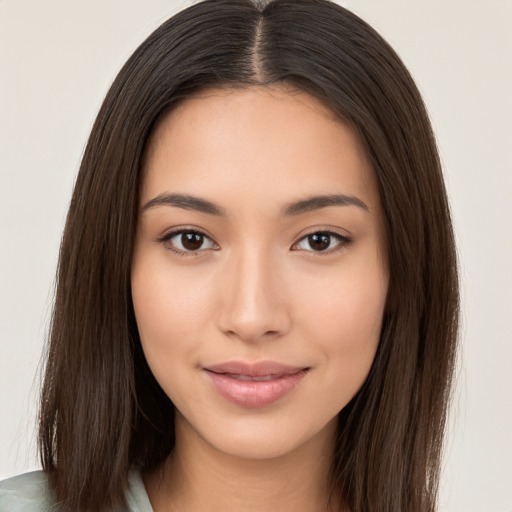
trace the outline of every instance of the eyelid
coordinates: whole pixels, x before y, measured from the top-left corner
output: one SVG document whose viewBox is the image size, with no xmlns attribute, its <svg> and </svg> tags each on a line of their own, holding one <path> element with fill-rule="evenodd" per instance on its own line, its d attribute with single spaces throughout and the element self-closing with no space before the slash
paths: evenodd
<svg viewBox="0 0 512 512">
<path fill-rule="evenodd" d="M 219 246 L 212 237 L 205 233 L 203 230 L 196 227 L 186 226 L 182 226 L 180 227 L 176 227 L 167 232 L 163 235 L 155 239 L 156 242 L 163 244 L 166 249 L 180 256 L 196 256 L 200 253 L 212 250 L 218 250 Z M 184 233 L 188 233 L 200 235 L 214 244 L 216 248 L 202 248 L 194 251 L 192 250 L 182 250 L 167 243 L 173 238 Z"/>
<path fill-rule="evenodd" d="M 316 228 L 304 234 L 293 244 L 291 249 L 305 252 L 320 256 L 334 253 L 345 248 L 353 242 L 352 237 L 341 233 L 331 228 Z M 339 241 L 334 248 L 319 251 L 303 249 L 295 249 L 302 241 L 315 234 L 324 234 L 335 238 Z"/>
</svg>

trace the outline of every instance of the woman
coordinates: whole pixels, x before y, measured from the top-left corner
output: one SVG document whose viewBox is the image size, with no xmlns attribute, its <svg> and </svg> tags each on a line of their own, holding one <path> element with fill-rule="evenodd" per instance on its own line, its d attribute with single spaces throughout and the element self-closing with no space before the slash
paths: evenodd
<svg viewBox="0 0 512 512">
<path fill-rule="evenodd" d="M 454 361 L 458 295 L 453 235 L 438 155 L 426 112 L 414 83 L 396 54 L 370 27 L 348 11 L 326 0 L 277 0 L 257 5 L 247 0 L 211 0 L 191 6 L 162 25 L 139 48 L 122 69 L 107 96 L 92 131 L 75 188 L 61 249 L 58 283 L 41 409 L 40 448 L 44 472 L 19 477 L 1 484 L 0 510 L 45 510 L 56 505 L 62 510 L 228 510 L 430 511 L 435 509 L 443 431 Z"/>
</svg>

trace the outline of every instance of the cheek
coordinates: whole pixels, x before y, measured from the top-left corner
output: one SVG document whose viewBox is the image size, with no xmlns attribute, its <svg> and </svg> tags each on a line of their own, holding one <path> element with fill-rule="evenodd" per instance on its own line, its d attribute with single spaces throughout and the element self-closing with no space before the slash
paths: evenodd
<svg viewBox="0 0 512 512">
<path fill-rule="evenodd" d="M 151 368 L 164 361 L 173 362 L 178 354 L 193 353 L 200 338 L 200 332 L 208 315 L 208 309 L 211 305 L 211 289 L 204 281 L 200 287 L 196 277 L 182 271 L 171 271 L 168 265 L 161 265 L 156 257 L 153 261 L 142 262 L 134 265 L 132 273 L 132 295 L 136 319 L 143 349 Z"/>
<path fill-rule="evenodd" d="M 331 367 L 337 366 L 340 375 L 350 381 L 364 381 L 373 361 L 379 342 L 388 284 L 387 274 L 381 260 L 372 256 L 371 258 L 355 260 L 339 269 L 339 271 L 318 280 L 315 287 L 305 281 L 302 295 L 308 293 L 308 303 L 301 306 L 302 329 L 308 332 L 308 339 L 314 343 L 323 354 L 325 360 Z"/>
<path fill-rule="evenodd" d="M 209 304 L 210 287 L 198 285 L 196 280 L 186 272 L 172 271 L 157 258 L 149 258 L 132 268 L 132 295 L 136 320 L 143 351 L 150 369 L 158 383 L 173 403 L 178 407 L 194 400 L 192 387 L 184 385 L 190 377 L 185 370 L 198 359 L 202 338 L 201 334 L 205 319 L 209 314 L 206 310 Z"/>
</svg>

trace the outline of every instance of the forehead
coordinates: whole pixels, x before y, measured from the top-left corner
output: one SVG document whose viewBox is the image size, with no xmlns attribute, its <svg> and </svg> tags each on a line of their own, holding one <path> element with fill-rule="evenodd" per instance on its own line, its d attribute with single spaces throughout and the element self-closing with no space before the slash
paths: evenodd
<svg viewBox="0 0 512 512">
<path fill-rule="evenodd" d="M 319 100 L 303 91 L 280 85 L 272 87 L 250 87 L 243 89 L 210 89 L 197 94 L 183 101 L 159 122 L 150 139 L 145 158 L 142 200 L 180 188 L 194 188 L 190 192 L 200 195 L 214 195 L 219 199 L 231 192 L 256 194 L 260 192 L 279 200 L 280 196 L 299 196 L 307 193 L 349 193 L 365 197 L 365 202 L 371 207 L 376 205 L 378 198 L 373 172 L 359 140 L 353 129 L 343 122 Z"/>
</svg>

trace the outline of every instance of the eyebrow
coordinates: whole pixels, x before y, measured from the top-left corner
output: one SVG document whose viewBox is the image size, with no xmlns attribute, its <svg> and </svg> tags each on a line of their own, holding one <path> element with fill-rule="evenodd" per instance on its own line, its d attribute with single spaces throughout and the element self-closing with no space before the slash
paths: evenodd
<svg viewBox="0 0 512 512">
<path fill-rule="evenodd" d="M 171 194 L 163 193 L 150 200 L 143 206 L 142 210 L 143 212 L 151 208 L 159 206 L 172 206 L 188 210 L 198 211 L 200 212 L 217 216 L 226 216 L 226 213 L 224 209 L 207 200 L 194 196 L 186 194 Z"/>
<path fill-rule="evenodd" d="M 332 195 L 322 195 L 314 196 L 285 205 L 281 211 L 281 216 L 286 217 L 299 215 L 316 210 L 332 206 L 355 206 L 367 211 L 369 211 L 368 207 L 363 201 L 356 197 L 342 194 L 334 194 Z M 171 194 L 163 193 L 148 201 L 142 208 L 143 212 L 155 207 L 162 206 L 171 206 L 204 213 L 217 216 L 227 216 L 225 209 L 207 200 L 194 196 L 186 194 Z"/>
<path fill-rule="evenodd" d="M 315 196 L 286 205 L 282 210 L 282 216 L 294 216 L 320 209 L 332 206 L 356 206 L 369 212 L 368 206 L 363 201 L 356 197 L 342 194 L 335 194 L 333 195 L 323 195 Z"/>
</svg>

